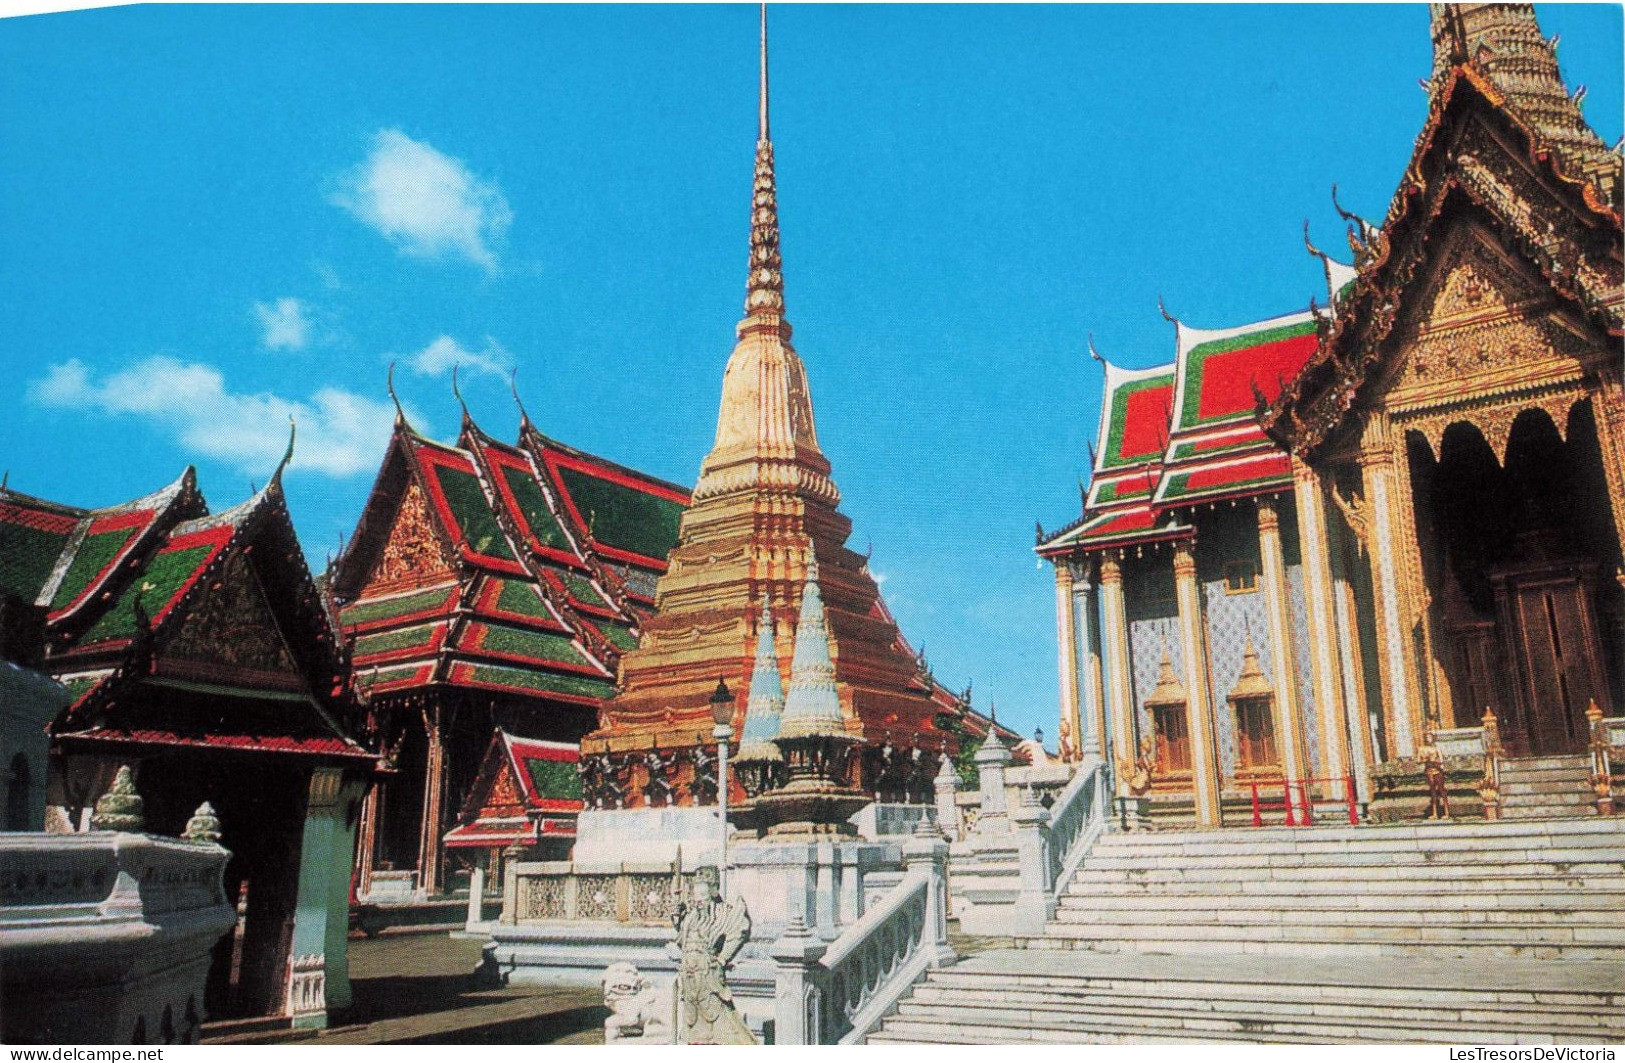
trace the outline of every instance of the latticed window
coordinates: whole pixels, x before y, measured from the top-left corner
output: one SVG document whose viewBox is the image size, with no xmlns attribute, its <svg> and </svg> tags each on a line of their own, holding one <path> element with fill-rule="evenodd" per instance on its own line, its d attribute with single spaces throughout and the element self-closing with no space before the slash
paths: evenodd
<svg viewBox="0 0 1625 1063">
<path fill-rule="evenodd" d="M 1271 699 L 1267 697 L 1238 698 L 1235 702 L 1237 767 L 1243 771 L 1279 767 L 1279 756 L 1274 733 Z"/>
<path fill-rule="evenodd" d="M 1158 776 L 1179 772 L 1191 771 L 1191 754 L 1186 713 L 1184 705 L 1158 705 L 1151 708 L 1156 737 L 1157 772 Z"/>
</svg>

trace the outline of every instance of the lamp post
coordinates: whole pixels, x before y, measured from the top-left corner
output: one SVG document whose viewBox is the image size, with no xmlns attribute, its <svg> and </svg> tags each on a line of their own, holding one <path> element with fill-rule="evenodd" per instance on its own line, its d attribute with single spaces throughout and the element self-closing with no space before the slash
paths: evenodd
<svg viewBox="0 0 1625 1063">
<path fill-rule="evenodd" d="M 718 790 L 721 843 L 719 859 L 719 885 L 725 902 L 727 899 L 727 879 L 728 803 L 729 792 L 728 771 L 728 751 L 732 735 L 733 695 L 721 678 L 709 700 L 714 722 L 713 736 L 718 744 Z"/>
</svg>

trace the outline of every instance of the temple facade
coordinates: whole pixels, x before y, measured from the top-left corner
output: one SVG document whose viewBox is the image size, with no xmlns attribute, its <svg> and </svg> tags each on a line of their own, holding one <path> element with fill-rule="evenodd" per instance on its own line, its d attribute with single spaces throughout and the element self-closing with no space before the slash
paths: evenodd
<svg viewBox="0 0 1625 1063">
<path fill-rule="evenodd" d="M 243 504 L 211 514 L 190 468 L 169 487 L 122 505 L 88 511 L 0 488 L 0 609 L 5 618 L 7 656 L 60 683 L 66 704 L 49 723 L 50 763 L 27 766 L 30 776 L 45 782 L 46 830 L 65 835 L 95 829 L 91 809 L 122 778 L 123 802 L 145 809 L 143 826 L 121 828 L 179 835 L 205 802 L 212 807 L 221 843 L 231 854 L 224 871 L 225 902 L 239 913 L 238 926 L 215 946 L 202 1006 L 208 1018 L 290 1016 L 296 1025 L 322 1025 L 328 1008 L 350 1003 L 347 954 L 349 879 L 356 814 L 378 764 L 350 694 L 340 639 L 300 550 L 284 500 L 280 466 L 266 486 Z"/>
<path fill-rule="evenodd" d="M 824 601 L 843 725 L 864 747 L 853 782 L 867 792 L 927 800 L 939 756 L 957 750 L 956 734 L 939 724 L 939 716 L 958 716 L 961 700 L 943 692 L 900 634 L 861 555 L 847 548 L 852 524 L 839 510 L 840 494 L 819 443 L 806 367 L 791 343 L 791 326 L 786 319 L 772 142 L 769 127 L 764 13 L 759 133 L 756 149 L 745 315 L 725 370 L 716 434 L 655 595 L 655 611 L 642 626 L 640 643 L 621 659 L 618 690 L 604 706 L 600 726 L 582 741 L 584 769 L 591 772 L 588 799 L 603 808 L 705 804 L 715 801 L 715 783 L 695 782 L 715 758 L 710 698 L 721 679 L 734 697 L 732 727 L 740 733 L 761 623 L 768 623 L 780 662 L 788 665 L 808 570 L 815 560 Z"/>
<path fill-rule="evenodd" d="M 502 850 L 517 844 L 546 859 L 567 857 L 582 796 L 573 755 L 581 736 L 598 726 L 598 707 L 614 693 L 617 662 L 636 644 L 688 496 L 687 490 L 558 443 L 540 433 L 523 413 L 517 445 L 501 443 L 482 432 L 466 414 L 454 447 L 425 439 L 400 416 L 355 536 L 332 568 L 329 589 L 349 645 L 356 686 L 379 737 L 389 775 L 367 796 L 356 859 L 359 897 L 401 900 L 444 892 L 448 857 L 460 865 L 489 865 Z M 507 815 L 507 834 L 479 825 L 497 743 L 553 742 L 571 750 L 567 772 L 548 771 L 532 778 L 531 815 Z"/>
<path fill-rule="evenodd" d="M 1148 797 L 1152 813 L 1207 824 L 1257 822 L 1261 786 L 1278 822 L 1286 800 L 1368 809 L 1465 734 L 1504 757 L 1583 757 L 1625 697 L 1625 394 L 1622 389 L 1621 159 L 1586 125 L 1528 5 L 1435 5 L 1429 115 L 1386 218 L 1377 226 L 1346 212 L 1353 266 L 1326 257 L 1327 304 L 1233 329 L 1201 331 L 1176 320 L 1173 360 L 1141 370 L 1108 364 L 1092 480 L 1081 518 L 1037 544 L 1055 566 L 1064 747 L 1109 757 L 1119 795 Z M 1493 816 L 1498 796 L 1489 776 L 1473 796 Z"/>
</svg>

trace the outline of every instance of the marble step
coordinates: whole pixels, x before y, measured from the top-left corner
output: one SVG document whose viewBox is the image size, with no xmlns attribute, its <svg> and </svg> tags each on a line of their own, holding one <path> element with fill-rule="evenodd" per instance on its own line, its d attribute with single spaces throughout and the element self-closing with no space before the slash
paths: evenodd
<svg viewBox="0 0 1625 1063">
<path fill-rule="evenodd" d="M 1625 873 L 1625 861 L 1617 857 L 1612 860 L 1561 860 L 1473 864 L 1375 864 L 1360 870 L 1353 865 L 1307 866 L 1266 866 L 1238 861 L 1230 866 L 1180 865 L 1176 860 L 1161 866 L 1151 865 L 1134 868 L 1100 868 L 1087 861 L 1076 872 L 1067 892 L 1086 893 L 1090 883 L 1138 883 L 1160 887 L 1183 884 L 1206 891 L 1217 884 L 1255 882 L 1288 882 L 1397 883 L 1403 881 L 1469 883 L 1483 878 L 1555 881 L 1584 878 L 1609 879 Z"/>
<path fill-rule="evenodd" d="M 1379 997 L 1353 995 L 1343 1001 L 1272 999 L 1221 992 L 1200 997 L 1125 993 L 1068 993 L 1064 981 L 1048 989 L 1009 992 L 985 983 L 971 988 L 922 985 L 899 1005 L 898 1017 L 908 1018 L 932 1011 L 951 1014 L 957 1009 L 1009 1016 L 1024 1016 L 1032 1025 L 1052 1026 L 1109 1019 L 1124 1019 L 1147 1025 L 1173 1019 L 1314 1022 L 1329 1025 L 1377 1021 L 1390 1025 L 1460 1034 L 1465 1026 L 1483 1032 L 1544 1032 L 1596 1037 L 1620 1036 L 1625 1030 L 1617 1014 L 1598 1006 L 1508 1005 L 1480 999 L 1443 1006 L 1437 1002 L 1397 1004 Z"/>
<path fill-rule="evenodd" d="M 1214 832 L 1184 832 L 1176 838 L 1149 833 L 1107 835 L 1094 845 L 1090 858 L 1167 857 L 1195 858 L 1247 854 L 1449 853 L 1460 852 L 1481 854 L 1546 849 L 1625 847 L 1625 817 L 1600 817 L 1537 825 L 1496 823 L 1497 830 L 1491 835 L 1472 829 L 1475 825 L 1446 821 L 1438 824 L 1435 832 L 1420 837 L 1362 828 L 1339 830 L 1330 836 L 1315 828 L 1284 829 L 1254 828 L 1232 830 L 1217 838 Z"/>
<path fill-rule="evenodd" d="M 1588 795 L 1586 799 L 1576 801 L 1572 804 L 1547 802 L 1527 804 L 1507 804 L 1502 806 L 1501 813 L 1502 819 L 1517 820 L 1540 820 L 1565 817 L 1583 814 L 1595 814 L 1595 809 Z"/>
<path fill-rule="evenodd" d="M 1437 896 L 1398 891 L 1350 893 L 1342 889 L 1325 888 L 1314 891 L 1239 893 L 1223 895 L 1223 906 L 1226 916 L 1237 911 L 1260 910 L 1341 908 L 1346 910 L 1419 912 L 1433 908 L 1439 900 Z M 1593 890 L 1554 890 L 1526 888 L 1544 883 L 1525 883 L 1525 889 L 1519 892 L 1505 891 L 1503 887 L 1475 892 L 1473 903 L 1508 911 L 1609 911 L 1625 922 L 1625 875 Z M 1141 910 L 1155 912 L 1203 904 L 1211 914 L 1215 897 L 1210 894 L 1175 894 L 1098 890 L 1086 895 L 1068 894 L 1059 897 L 1057 915 L 1068 910 Z"/>
<path fill-rule="evenodd" d="M 915 992 L 924 999 L 937 992 L 974 992 L 989 1001 L 1060 1002 L 1071 1008 L 1117 1003 L 1140 1007 L 1206 1008 L 1232 1003 L 1265 1010 L 1285 1008 L 1331 1009 L 1381 1007 L 1385 1010 L 1416 1010 L 1446 1019 L 1468 1019 L 1483 1013 L 1577 1018 L 1608 1028 L 1625 1029 L 1625 993 L 1548 987 L 1535 989 L 1473 988 L 1458 986 L 1392 986 L 1319 982 L 1266 982 L 1134 977 L 1143 960 L 1122 962 L 1123 975 L 999 974 L 945 968 L 932 972 Z"/>
<path fill-rule="evenodd" d="M 1587 908 L 1513 908 L 1492 897 L 1485 897 L 1483 907 L 1471 907 L 1445 913 L 1392 907 L 1368 910 L 1339 905 L 1226 908 L 1222 920 L 1230 926 L 1253 926 L 1275 924 L 1311 927 L 1338 925 L 1404 928 L 1437 925 L 1442 914 L 1451 923 L 1479 928 L 1490 926 L 1523 927 L 1569 926 L 1610 927 L 1625 930 L 1625 909 L 1595 906 Z M 1160 907 L 1132 907 L 1107 904 L 1059 908 L 1055 916 L 1059 923 L 1117 928 L 1147 924 L 1188 926 L 1209 924 L 1214 918 L 1211 902 L 1204 904 L 1202 898 L 1186 898 L 1187 904 L 1167 903 Z"/>
<path fill-rule="evenodd" d="M 1472 958 L 1617 962 L 1625 952 L 1625 937 L 1604 941 L 1574 941 L 1575 937 L 1613 934 L 1608 928 L 1499 928 L 1500 933 L 1472 932 L 1456 926 L 1438 926 L 1401 933 L 1372 927 L 1169 927 L 1154 935 L 1149 928 L 1128 928 L 1141 933 L 1112 933 L 1106 929 L 1072 924 L 1050 924 L 1043 937 L 1017 939 L 1017 946 L 1029 950 L 1086 950 L 1094 952 L 1205 956 L 1239 953 L 1251 956 L 1381 959 L 1385 957 Z"/>
<path fill-rule="evenodd" d="M 1196 856 L 1205 851 L 1226 851 L 1242 845 L 1257 851 L 1321 851 L 1375 848 L 1381 849 L 1520 848 L 1561 843 L 1573 845 L 1595 844 L 1580 839 L 1603 837 L 1625 838 L 1625 817 L 1601 817 L 1535 825 L 1463 820 L 1419 821 L 1398 825 L 1285 827 L 1281 826 L 1216 828 L 1200 830 L 1109 832 L 1095 843 L 1098 851 L 1173 852 Z"/>
<path fill-rule="evenodd" d="M 905 1003 L 894 1018 L 888 1019 L 879 1038 L 871 1037 L 868 1043 L 883 1043 L 885 1039 L 937 1043 L 1005 1043 L 1035 1041 L 1140 1043 L 1161 1039 L 1205 1042 L 1220 1039 L 1260 1043 L 1429 1043 L 1437 1044 L 1602 1043 L 1617 1038 L 1606 1030 L 1529 1027 L 1505 1023 L 1473 1023 L 1446 1027 L 1420 1019 L 1392 1022 L 1373 1010 L 1361 1017 L 1326 1019 L 1313 1016 L 1226 1014 L 1108 1014 L 1068 1015 L 1049 1012 L 990 1008 L 966 1002 L 944 1007 L 916 1006 Z"/>
<path fill-rule="evenodd" d="M 1510 780 L 1503 778 L 1501 785 L 1502 798 L 1512 797 L 1554 795 L 1591 795 L 1589 779 L 1585 777 L 1571 778 L 1557 778 L 1542 777 L 1538 778 Z"/>
</svg>

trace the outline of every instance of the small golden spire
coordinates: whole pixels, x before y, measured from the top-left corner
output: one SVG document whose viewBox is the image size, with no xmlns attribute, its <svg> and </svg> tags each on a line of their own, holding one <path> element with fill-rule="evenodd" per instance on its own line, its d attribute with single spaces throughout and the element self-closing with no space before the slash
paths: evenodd
<svg viewBox="0 0 1625 1063">
<path fill-rule="evenodd" d="M 757 142 L 752 207 L 749 271 L 745 309 L 747 319 L 741 326 L 741 333 L 749 326 L 760 324 L 778 328 L 787 337 L 789 329 L 782 319 L 784 308 L 782 267 L 777 211 L 773 148 L 770 135 L 768 53 L 766 3 L 761 6 L 760 78 L 759 89 L 759 134 Z"/>
</svg>

